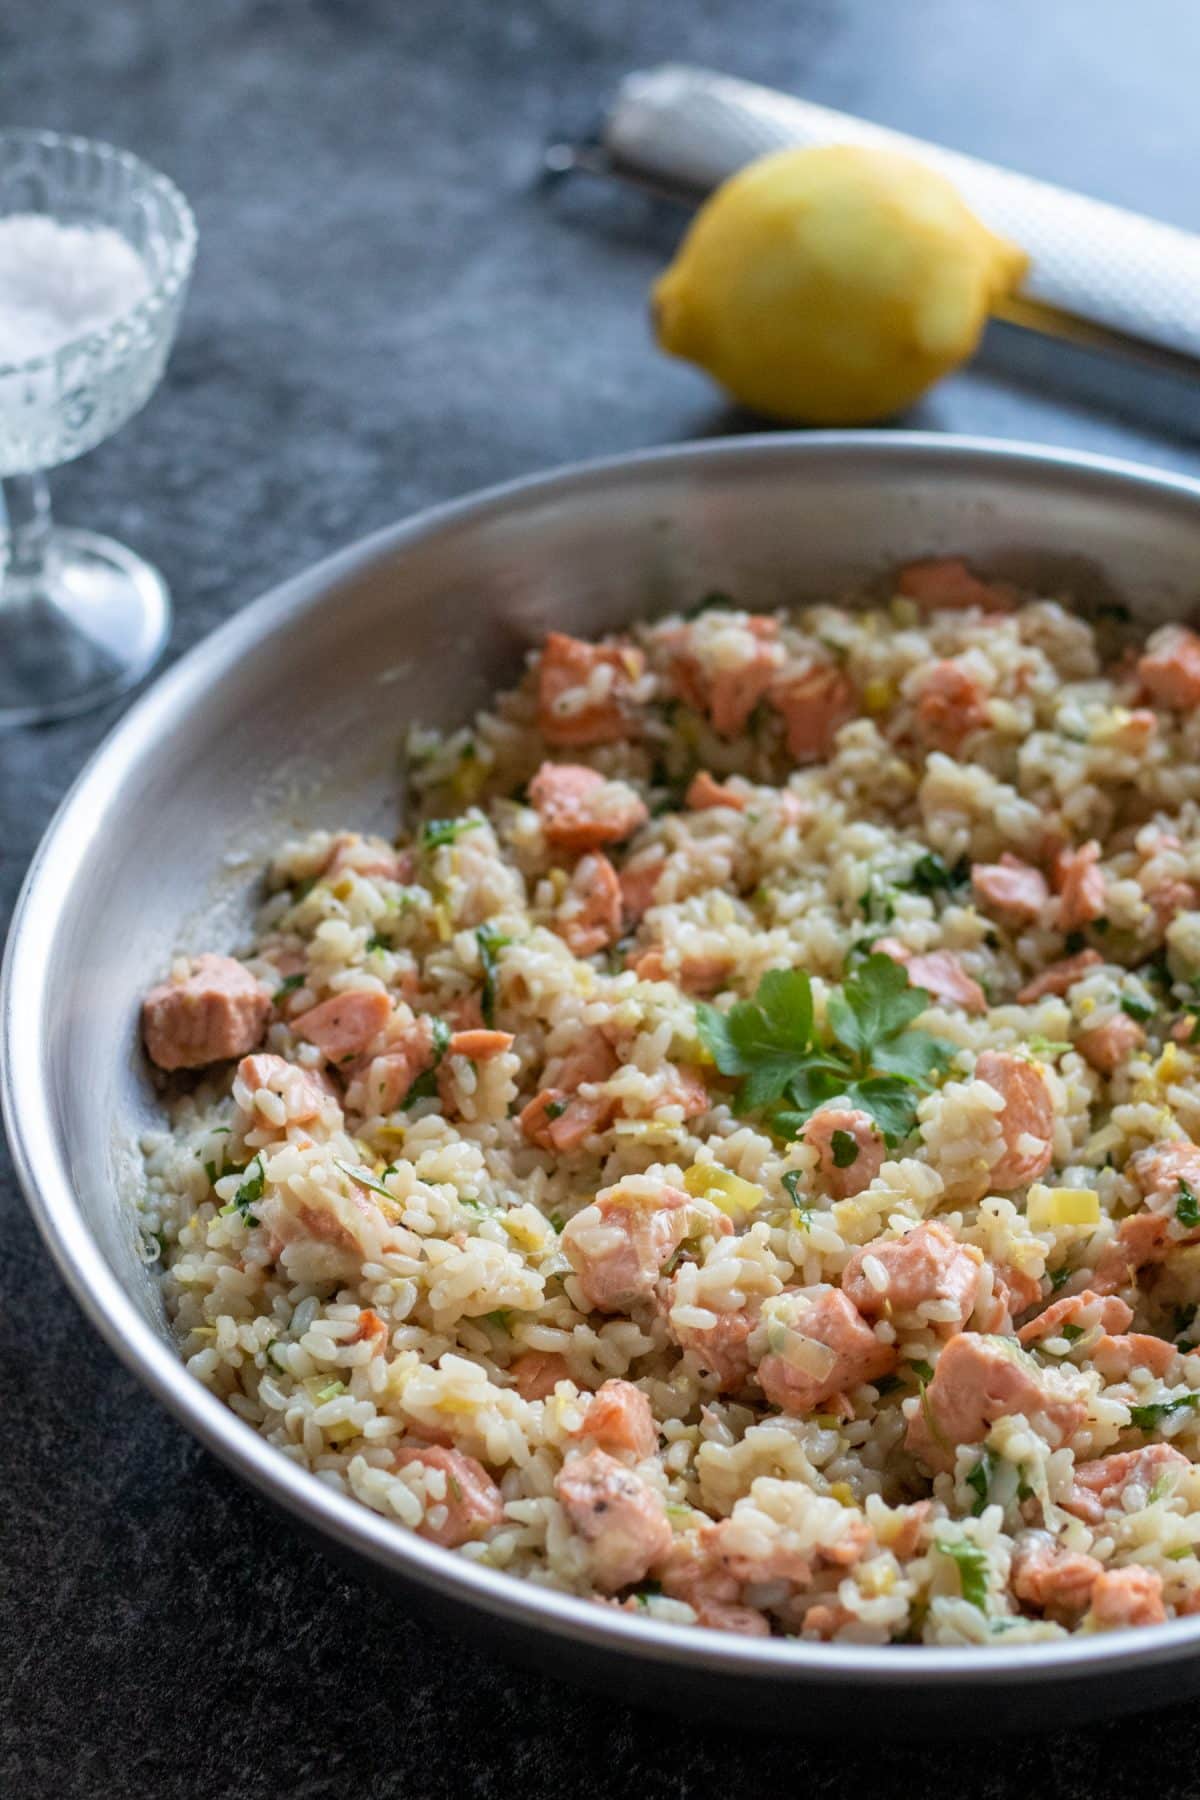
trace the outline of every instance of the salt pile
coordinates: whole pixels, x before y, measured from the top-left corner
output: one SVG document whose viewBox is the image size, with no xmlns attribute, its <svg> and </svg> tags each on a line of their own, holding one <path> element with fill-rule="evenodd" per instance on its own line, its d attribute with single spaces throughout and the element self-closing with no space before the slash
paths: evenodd
<svg viewBox="0 0 1200 1800">
<path fill-rule="evenodd" d="M 138 304 L 148 292 L 151 284 L 145 264 L 127 240 L 111 227 L 67 226 L 41 214 L 15 214 L 0 219 L 0 365 L 16 363 L 52 353 L 77 338 L 100 329 Z"/>
</svg>

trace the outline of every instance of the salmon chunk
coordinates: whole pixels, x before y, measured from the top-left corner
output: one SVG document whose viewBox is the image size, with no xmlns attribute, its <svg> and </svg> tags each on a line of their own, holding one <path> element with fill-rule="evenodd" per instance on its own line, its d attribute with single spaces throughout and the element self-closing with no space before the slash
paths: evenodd
<svg viewBox="0 0 1200 1800">
<path fill-rule="evenodd" d="M 977 608 L 993 612 L 1011 610 L 1014 600 L 1013 592 L 1007 585 L 985 582 L 972 573 L 963 559 L 954 557 L 940 557 L 916 561 L 901 568 L 897 580 L 897 592 L 927 608 L 939 610 L 962 610 Z"/>
<path fill-rule="evenodd" d="M 597 645 L 557 632 L 548 633 L 538 666 L 538 728 L 546 742 L 559 748 L 580 748 L 623 741 L 633 735 L 637 726 L 636 688 L 645 675 L 645 658 L 641 650 L 630 644 Z"/>
<path fill-rule="evenodd" d="M 1106 1381 L 1117 1382 L 1127 1380 L 1134 1369 L 1141 1368 L 1160 1379 L 1166 1376 L 1179 1353 L 1172 1342 L 1144 1333 L 1122 1333 L 1100 1337 L 1092 1354 L 1092 1362 Z"/>
<path fill-rule="evenodd" d="M 597 852 L 584 855 L 574 870 L 565 895 L 555 913 L 554 928 L 576 957 L 586 957 L 606 948 L 620 938 L 622 927 L 622 897 L 621 886 L 613 865 L 604 854 Z"/>
<path fill-rule="evenodd" d="M 1112 1076 L 1145 1041 L 1145 1033 L 1137 1022 L 1123 1013 L 1119 1012 L 1103 1022 L 1083 1028 L 1075 1036 L 1075 1047 L 1094 1070 L 1107 1077 Z"/>
<path fill-rule="evenodd" d="M 804 1340 L 799 1344 L 784 1342 L 783 1349 L 766 1354 L 758 1365 L 757 1378 L 768 1401 L 786 1413 L 798 1415 L 806 1414 L 832 1398 L 889 1373 L 896 1363 L 895 1348 L 881 1341 L 841 1289 L 827 1288 L 797 1307 L 786 1330 L 789 1338 Z"/>
<path fill-rule="evenodd" d="M 1161 1478 L 1168 1487 L 1172 1485 L 1172 1475 L 1179 1478 L 1192 1466 L 1184 1455 L 1170 1445 L 1160 1442 L 1077 1465 L 1071 1493 L 1061 1502 L 1065 1509 L 1093 1525 L 1101 1525 L 1106 1511 L 1122 1507 L 1130 1490 L 1136 1490 L 1141 1504 L 1145 1504 L 1145 1497 Z"/>
<path fill-rule="evenodd" d="M 485 1536 L 503 1520 L 503 1499 L 499 1488 L 476 1458 L 440 1445 L 403 1446 L 393 1454 L 396 1470 L 418 1463 L 435 1478 L 426 1487 L 426 1516 L 417 1533 L 450 1550 Z M 444 1499 L 435 1498 L 436 1488 L 444 1488 Z"/>
<path fill-rule="evenodd" d="M 636 792 L 623 781 L 609 780 L 585 765 L 543 763 L 529 786 L 529 799 L 539 814 L 547 843 L 572 851 L 589 851 L 626 839 L 645 823 L 649 813 Z"/>
<path fill-rule="evenodd" d="M 568 1458 L 555 1481 L 555 1492 L 575 1532 L 589 1544 L 591 1572 L 595 1586 L 607 1594 L 642 1580 L 672 1549 L 672 1534 L 661 1496 L 633 1471 L 599 1448 Z"/>
<path fill-rule="evenodd" d="M 1200 1147 L 1188 1141 L 1180 1140 L 1158 1144 L 1136 1152 L 1127 1165 L 1127 1172 L 1146 1200 L 1152 1203 L 1177 1197 L 1181 1181 L 1200 1193 Z"/>
<path fill-rule="evenodd" d="M 709 618 L 674 631 L 670 644 L 673 651 L 672 675 L 677 695 L 688 705 L 708 716 L 717 734 L 732 738 L 740 734 L 773 680 L 781 661 L 777 622 L 765 615 L 727 615 L 724 622 Z"/>
<path fill-rule="evenodd" d="M 987 1178 L 993 1190 L 1004 1192 L 1039 1179 L 1049 1167 L 1053 1156 L 1054 1109 L 1047 1081 L 1036 1065 L 1006 1052 L 987 1050 L 978 1057 L 974 1075 L 997 1092 L 1005 1104 L 998 1118 L 1004 1142 L 1004 1151 Z"/>
<path fill-rule="evenodd" d="M 240 1090 L 244 1090 L 246 1110 L 257 1110 L 258 1095 L 266 1093 L 282 1100 L 290 1123 L 308 1123 L 320 1115 L 330 1095 L 324 1077 L 273 1054 L 260 1053 L 243 1058 L 238 1065 L 234 1095 L 241 1102 Z"/>
<path fill-rule="evenodd" d="M 975 1307 L 983 1259 L 976 1247 L 959 1244 L 946 1227 L 935 1221 L 920 1225 L 903 1236 L 881 1238 L 852 1252 L 842 1276 L 842 1288 L 859 1312 L 869 1318 L 907 1316 L 929 1302 L 945 1303 L 948 1316 L 931 1321 L 935 1329 L 947 1335 L 962 1328 Z"/>
<path fill-rule="evenodd" d="M 400 852 L 383 840 L 364 838 L 356 833 L 339 833 L 334 840 L 322 872 L 324 879 L 331 880 L 345 873 L 352 873 L 366 878 L 405 882 L 412 878 L 413 866 L 412 856 Z"/>
<path fill-rule="evenodd" d="M 649 1400 L 634 1384 L 626 1380 L 614 1379 L 605 1381 L 588 1403 L 583 1424 L 577 1435 L 614 1457 L 626 1453 L 640 1461 L 654 1454 L 658 1446 L 658 1429 Z"/>
<path fill-rule="evenodd" d="M 1133 1283 L 1143 1266 L 1161 1261 L 1170 1247 L 1167 1215 L 1159 1213 L 1142 1211 L 1122 1221 L 1114 1238 L 1104 1247 L 1097 1260 L 1090 1285 L 1095 1292 L 1112 1293 Z"/>
<path fill-rule="evenodd" d="M 1011 1581 L 1013 1591 L 1018 1600 L 1068 1629 L 1076 1625 L 1091 1604 L 1093 1588 L 1102 1571 L 1102 1565 L 1090 1555 L 1060 1549 L 1043 1533 L 1028 1532 L 1020 1537 L 1012 1560 Z"/>
<path fill-rule="evenodd" d="M 1059 930 L 1068 933 L 1077 930 L 1103 916 L 1106 902 L 1106 887 L 1104 877 L 1099 867 L 1100 846 L 1094 839 L 1075 850 L 1063 850 L 1058 853 L 1054 865 L 1054 880 L 1059 899 Z"/>
<path fill-rule="evenodd" d="M 741 1603 L 740 1597 L 744 1584 L 727 1566 L 719 1551 L 718 1527 L 707 1525 L 686 1539 L 676 1540 L 660 1574 L 663 1592 L 670 1597 L 683 1601 L 694 1609 L 698 1624 L 744 1635 L 765 1636 L 770 1634 L 770 1625 L 764 1613 Z"/>
<path fill-rule="evenodd" d="M 1052 1441 L 1067 1441 L 1086 1417 L 1087 1405 L 1054 1385 L 1053 1372 L 1045 1371 L 1011 1339 L 963 1331 L 952 1337 L 939 1355 L 932 1379 L 908 1421 L 905 1446 L 934 1473 L 953 1469 L 956 1446 L 980 1442 L 997 1419 L 1019 1413 L 1027 1416 L 1036 1429 L 1048 1431 Z"/>
<path fill-rule="evenodd" d="M 728 979 L 731 963 L 730 954 L 724 953 L 683 955 L 674 969 L 668 967 L 662 950 L 655 945 L 635 955 L 630 965 L 640 980 L 655 982 L 674 980 L 688 994 L 707 998 L 718 993 Z"/>
<path fill-rule="evenodd" d="M 1049 898 L 1049 887 L 1040 870 L 1005 851 L 997 863 L 973 865 L 971 871 L 972 888 L 977 901 L 991 915 L 1007 925 L 1018 927 L 1036 922 Z"/>
<path fill-rule="evenodd" d="M 339 1066 L 362 1054 L 388 1021 L 393 1010 L 391 998 L 381 991 L 361 989 L 337 994 L 302 1014 L 291 1023 L 297 1035 L 315 1044 L 329 1061 Z"/>
<path fill-rule="evenodd" d="M 650 1296 L 666 1261 L 688 1233 L 695 1217 L 695 1204 L 685 1192 L 645 1177 L 632 1177 L 599 1193 L 594 1203 L 570 1219 L 561 1234 L 560 1245 L 576 1273 L 587 1305 L 599 1311 L 619 1312 Z"/>
<path fill-rule="evenodd" d="M 1162 705 L 1181 711 L 1192 709 L 1200 700 L 1200 637 L 1193 631 L 1180 625 L 1168 625 L 1152 635 L 1137 666 L 1138 677 L 1150 698 Z"/>
<path fill-rule="evenodd" d="M 725 808 L 739 812 L 744 810 L 747 802 L 745 797 L 725 784 L 719 783 L 707 771 L 701 770 L 691 780 L 685 796 L 685 807 L 697 811 Z"/>
<path fill-rule="evenodd" d="M 1101 1296 L 1091 1289 L 1057 1300 L 1021 1328 L 1017 1335 L 1021 1345 L 1028 1347 L 1061 1334 L 1063 1326 L 1081 1327 L 1086 1330 L 1098 1328 L 1105 1332 L 1123 1332 L 1132 1320 L 1132 1311 L 1125 1302 L 1115 1296 Z"/>
<path fill-rule="evenodd" d="M 713 1381 L 719 1393 L 736 1392 L 744 1386 L 750 1376 L 752 1360 L 748 1341 L 758 1320 L 751 1312 L 739 1308 L 717 1314 L 712 1325 L 681 1324 L 668 1313 L 668 1323 L 673 1337 L 680 1349 L 689 1354 L 702 1374 Z"/>
<path fill-rule="evenodd" d="M 986 727 L 990 718 L 987 692 L 980 680 L 958 660 L 948 659 L 933 663 L 921 678 L 916 703 L 917 728 L 922 741 L 927 747 L 953 756 L 958 754 L 966 740 L 976 731 Z"/>
<path fill-rule="evenodd" d="M 1102 963 L 1101 955 L 1093 949 L 1086 949 L 1076 954 L 1052 964 L 1024 985 L 1016 996 L 1020 1004 L 1031 1004 L 1048 995 L 1063 996 L 1093 968 Z"/>
<path fill-rule="evenodd" d="M 527 1401 L 542 1400 L 552 1395 L 558 1383 L 569 1379 L 569 1371 L 565 1358 L 557 1353 L 531 1350 L 523 1353 L 509 1365 L 508 1372 L 520 1396 Z"/>
<path fill-rule="evenodd" d="M 786 746 L 790 756 L 800 764 L 824 760 L 830 755 L 838 731 L 858 714 L 858 700 L 856 691 L 846 675 L 834 664 L 815 663 L 776 682 L 769 691 L 768 701 L 784 720 Z"/>
<path fill-rule="evenodd" d="M 1142 1565 L 1131 1565 L 1119 1568 L 1102 1570 L 1093 1587 L 1090 1620 L 1094 1628 L 1099 1630 L 1129 1628 L 1160 1623 L 1166 1619 L 1162 1577 L 1155 1571 Z"/>
<path fill-rule="evenodd" d="M 884 1139 L 873 1119 L 867 1113 L 854 1109 L 825 1106 L 815 1112 L 802 1127 L 802 1141 L 818 1155 L 817 1175 L 823 1187 L 836 1200 L 846 1199 L 866 1189 L 878 1174 L 886 1155 Z"/>
<path fill-rule="evenodd" d="M 227 956 L 204 953 L 191 961 L 187 975 L 181 980 L 170 979 L 152 988 L 142 1004 L 142 1028 L 148 1056 L 158 1067 L 169 1071 L 198 1068 L 245 1055 L 259 1043 L 272 1009 L 271 995 L 239 962 Z"/>
<path fill-rule="evenodd" d="M 906 964 L 910 985 L 925 989 L 936 1003 L 959 1006 L 971 1014 L 987 1011 L 987 1000 L 981 985 L 965 971 L 956 955 L 949 951 L 935 951 L 911 956 Z"/>
<path fill-rule="evenodd" d="M 619 877 L 624 921 L 629 925 L 636 925 L 655 902 L 656 891 L 664 871 L 665 861 L 660 851 L 656 850 L 648 854 L 643 852 L 624 867 Z"/>
<path fill-rule="evenodd" d="M 448 1041 L 446 1055 L 463 1056 L 474 1063 L 487 1061 L 510 1050 L 514 1041 L 513 1033 L 487 1028 L 473 1028 L 454 1032 Z"/>
<path fill-rule="evenodd" d="M 388 1114 L 400 1106 L 420 1076 L 434 1065 L 433 1021 L 426 1015 L 419 1018 L 384 1051 L 369 1060 L 359 1077 L 360 1091 L 349 1096 L 364 1113 Z"/>
</svg>

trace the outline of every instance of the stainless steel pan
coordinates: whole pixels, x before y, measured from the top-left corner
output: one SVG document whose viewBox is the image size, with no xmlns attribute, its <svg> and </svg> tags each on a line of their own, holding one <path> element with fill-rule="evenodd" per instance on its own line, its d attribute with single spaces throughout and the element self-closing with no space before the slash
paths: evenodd
<svg viewBox="0 0 1200 1800">
<path fill-rule="evenodd" d="M 9 937 L 3 993 L 4 1107 L 17 1162 L 36 1220 L 77 1302 L 121 1357 L 198 1438 L 335 1551 L 428 1610 L 549 1669 L 639 1699 L 694 1710 L 708 1702 L 727 1720 L 811 1729 L 871 1719 L 873 1729 L 996 1729 L 1178 1699 L 1200 1688 L 1200 1618 L 1142 1631 L 1011 1650 L 868 1649 L 740 1639 L 658 1625 L 496 1575 L 429 1545 L 323 1486 L 275 1452 L 187 1374 L 171 1345 L 132 1219 L 137 1134 L 154 1112 L 137 1045 L 138 998 L 174 948 L 235 942 L 252 905 L 257 855 L 295 823 L 388 823 L 396 813 L 395 749 L 408 722 L 454 723 L 517 670 L 523 651 L 551 624 L 591 633 L 720 587 L 763 606 L 855 585 L 907 556 L 961 549 L 989 570 L 1089 598 L 1118 595 L 1147 620 L 1190 614 L 1200 594 L 1200 484 L 1116 463 L 1013 445 L 909 434 L 834 433 L 739 439 L 650 452 L 513 484 L 384 531 L 275 590 L 192 651 L 131 710 L 65 800 L 32 865 Z"/>
</svg>

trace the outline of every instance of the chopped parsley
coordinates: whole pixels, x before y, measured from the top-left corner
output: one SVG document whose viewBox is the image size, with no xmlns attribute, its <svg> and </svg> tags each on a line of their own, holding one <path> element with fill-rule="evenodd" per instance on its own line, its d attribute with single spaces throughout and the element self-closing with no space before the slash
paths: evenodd
<svg viewBox="0 0 1200 1800">
<path fill-rule="evenodd" d="M 841 1169 L 853 1166 L 859 1155 L 859 1146 L 851 1133 L 844 1130 L 834 1129 L 831 1141 L 832 1154 L 835 1167 Z"/>
<path fill-rule="evenodd" d="M 1066 1283 L 1070 1279 L 1073 1272 L 1069 1264 L 1064 1264 L 1058 1268 L 1048 1272 L 1052 1293 L 1058 1292 Z"/>
<path fill-rule="evenodd" d="M 640 1584 L 634 1591 L 633 1596 L 639 1607 L 646 1607 L 651 1599 L 662 1595 L 662 1584 L 656 1580 L 647 1580 Z"/>
<path fill-rule="evenodd" d="M 1085 1334 L 1085 1328 L 1076 1324 L 1068 1323 L 1062 1326 L 1058 1334 L 1070 1344 L 1076 1344 Z"/>
<path fill-rule="evenodd" d="M 922 1388 L 932 1380 L 934 1373 L 934 1369 L 926 1360 L 915 1360 L 908 1364 Z"/>
<path fill-rule="evenodd" d="M 381 1181 L 376 1179 L 365 1170 L 342 1162 L 335 1159 L 335 1166 L 350 1179 L 358 1185 L 373 1191 L 395 1205 L 395 1198 Z"/>
<path fill-rule="evenodd" d="M 1195 1410 L 1200 1404 L 1200 1393 L 1193 1392 L 1169 1400 L 1130 1407 L 1130 1423 L 1141 1430 L 1148 1432 L 1154 1430 L 1166 1419 L 1183 1410 Z"/>
<path fill-rule="evenodd" d="M 366 948 L 367 954 L 387 951 L 390 947 L 386 940 L 377 934 L 373 934 L 367 939 Z"/>
<path fill-rule="evenodd" d="M 907 878 L 900 884 L 917 893 L 932 896 L 964 886 L 969 878 L 969 861 L 962 857 L 952 868 L 935 852 L 926 852 L 917 858 Z"/>
<path fill-rule="evenodd" d="M 792 1170 L 782 1174 L 782 1185 L 787 1193 L 792 1204 L 792 1213 L 793 1221 L 799 1229 L 807 1230 L 811 1224 L 812 1210 L 798 1195 L 798 1186 L 803 1178 L 802 1171 Z"/>
<path fill-rule="evenodd" d="M 725 1013 L 704 1002 L 697 1008 L 698 1030 L 720 1073 L 742 1078 L 736 1105 L 742 1112 L 755 1112 L 785 1101 L 770 1117 L 771 1128 L 784 1139 L 794 1137 L 811 1115 L 835 1096 L 845 1095 L 852 1106 L 869 1114 L 889 1144 L 901 1142 L 913 1129 L 918 1102 L 956 1055 L 952 1044 L 910 1027 L 930 1003 L 927 991 L 910 986 L 905 971 L 885 955 L 872 954 L 828 995 L 827 1014 L 830 1042 L 822 1042 L 816 1035 L 811 984 L 805 971 L 771 970 L 761 980 L 753 1000 L 737 1002 Z"/>
<path fill-rule="evenodd" d="M 565 1226 L 565 1221 L 560 1213 L 556 1211 L 548 1215 L 548 1221 L 556 1234 L 561 1234 Z"/>
<path fill-rule="evenodd" d="M 1027 1041 L 1026 1047 L 1035 1058 L 1051 1058 L 1065 1053 L 1073 1047 L 1070 1041 L 1053 1040 L 1039 1034 L 1033 1034 Z"/>
<path fill-rule="evenodd" d="M 250 1210 L 251 1206 L 261 1199 L 265 1184 L 265 1175 L 260 1152 L 243 1171 L 245 1177 L 235 1194 L 232 1204 L 249 1224 L 258 1225 L 258 1219 Z"/>
<path fill-rule="evenodd" d="M 452 1034 L 449 1026 L 443 1019 L 435 1017 L 431 1019 L 433 1063 L 414 1080 L 401 1103 L 401 1108 L 406 1109 L 419 1100 L 436 1096 L 438 1092 L 436 1072 L 444 1056 Z"/>
<path fill-rule="evenodd" d="M 721 590 L 713 590 L 708 592 L 684 611 L 682 616 L 690 622 L 710 610 L 740 610 L 738 603 L 731 595 Z"/>
<path fill-rule="evenodd" d="M 966 1483 L 976 1496 L 970 1510 L 973 1517 L 980 1517 L 987 1506 L 989 1493 L 994 1470 L 994 1461 L 990 1452 L 984 1449 L 966 1478 Z"/>
<path fill-rule="evenodd" d="M 453 844 L 467 831 L 478 828 L 483 824 L 481 819 L 436 819 L 428 821 L 422 826 L 419 841 L 421 851 L 427 855 L 439 848 Z"/>
<path fill-rule="evenodd" d="M 302 971 L 285 977 L 275 991 L 274 1000 L 277 1002 L 284 997 L 304 985 L 306 977 Z"/>
<path fill-rule="evenodd" d="M 957 1564 L 961 1597 L 982 1612 L 987 1610 L 988 1588 L 987 1584 L 988 1560 L 985 1552 L 977 1546 L 965 1540 L 952 1541 L 944 1539 L 936 1539 L 936 1548 L 942 1554 L 952 1559 Z"/>
<path fill-rule="evenodd" d="M 548 1100 L 543 1110 L 545 1119 L 554 1120 L 562 1116 L 567 1110 L 569 1102 L 566 1098 Z"/>
<path fill-rule="evenodd" d="M 1156 1009 L 1153 1004 L 1134 995 L 1123 995 L 1119 1002 L 1121 1011 L 1128 1016 L 1138 1022 L 1144 1022 L 1153 1017 Z"/>
<path fill-rule="evenodd" d="M 500 932 L 492 923 L 485 923 L 476 929 L 476 937 L 483 977 L 481 1011 L 484 1024 L 489 1028 L 494 1026 L 497 994 L 496 980 L 497 974 L 497 953 L 511 942 L 511 938 Z"/>
<path fill-rule="evenodd" d="M 1176 1218 L 1182 1224 L 1189 1227 L 1200 1225 L 1200 1201 L 1193 1189 L 1185 1179 L 1179 1177 L 1176 1207 Z"/>
</svg>

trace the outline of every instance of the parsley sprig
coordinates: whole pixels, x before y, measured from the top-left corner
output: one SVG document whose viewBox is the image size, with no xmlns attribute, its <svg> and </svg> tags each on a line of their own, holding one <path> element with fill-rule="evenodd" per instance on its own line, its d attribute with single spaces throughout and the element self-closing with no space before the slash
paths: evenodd
<svg viewBox="0 0 1200 1800">
<path fill-rule="evenodd" d="M 761 980 L 753 1000 L 738 1002 L 725 1013 L 704 1002 L 696 1008 L 701 1039 L 722 1074 L 742 1078 L 735 1106 L 743 1113 L 772 1109 L 769 1123 L 781 1137 L 792 1138 L 811 1115 L 835 1096 L 845 1095 L 850 1105 L 870 1115 L 890 1145 L 910 1135 L 920 1099 L 948 1067 L 956 1051 L 953 1044 L 911 1027 L 930 1002 L 926 990 L 910 986 L 904 970 L 883 954 L 872 954 L 828 996 L 826 1038 L 817 1034 L 810 979 L 802 970 L 771 970 Z"/>
</svg>

